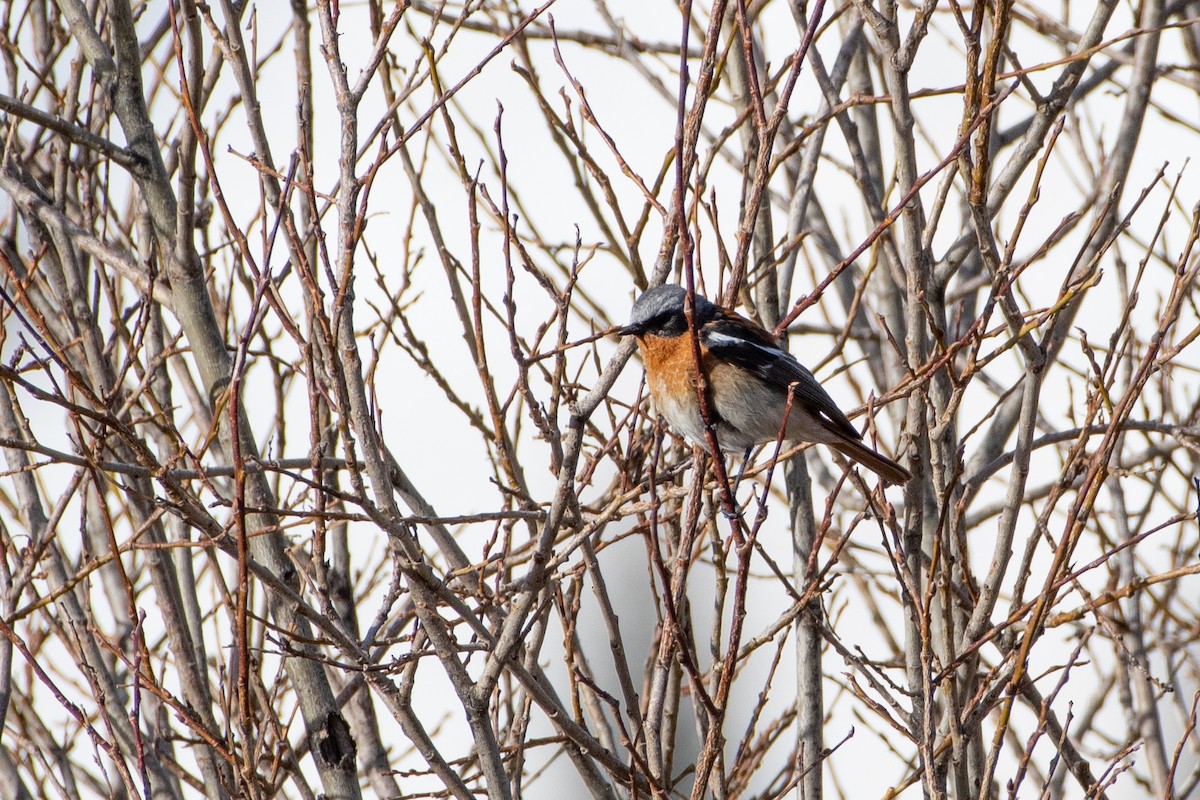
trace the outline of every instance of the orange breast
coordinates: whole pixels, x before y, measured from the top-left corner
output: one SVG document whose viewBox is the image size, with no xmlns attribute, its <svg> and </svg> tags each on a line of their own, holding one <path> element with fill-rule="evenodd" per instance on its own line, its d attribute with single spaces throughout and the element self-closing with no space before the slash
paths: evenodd
<svg viewBox="0 0 1200 800">
<path fill-rule="evenodd" d="M 638 343 L 646 368 L 651 393 L 660 405 L 665 394 L 685 390 L 694 393 L 694 358 L 687 335 L 669 338 L 647 335 L 640 338 Z"/>
<path fill-rule="evenodd" d="M 703 444 L 706 438 L 705 429 L 696 393 L 695 378 L 695 363 L 690 340 L 686 335 L 670 338 L 647 335 L 639 338 L 639 348 L 644 359 L 647 372 L 647 381 L 656 410 L 664 417 L 675 431 L 694 442 Z"/>
</svg>

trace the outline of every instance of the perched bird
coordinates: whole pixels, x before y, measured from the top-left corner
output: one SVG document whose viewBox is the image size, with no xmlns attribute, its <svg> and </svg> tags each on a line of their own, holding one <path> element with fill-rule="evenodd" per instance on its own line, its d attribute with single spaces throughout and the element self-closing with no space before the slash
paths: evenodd
<svg viewBox="0 0 1200 800">
<path fill-rule="evenodd" d="M 912 477 L 904 467 L 862 443 L 862 434 L 854 427 L 807 368 L 779 346 L 775 337 L 756 323 L 701 296 L 694 295 L 694 320 L 699 341 L 700 365 L 707 381 L 709 413 L 720 448 L 748 452 L 753 446 L 778 439 L 790 392 L 793 396 L 784 439 L 829 445 L 892 484 L 902 484 Z M 646 291 L 634 303 L 629 324 L 618 330 L 623 335 L 634 335 L 645 364 L 647 380 L 655 406 L 678 433 L 707 448 L 706 432 L 696 388 L 694 356 L 685 315 L 685 289 L 677 285 L 662 285 Z"/>
</svg>

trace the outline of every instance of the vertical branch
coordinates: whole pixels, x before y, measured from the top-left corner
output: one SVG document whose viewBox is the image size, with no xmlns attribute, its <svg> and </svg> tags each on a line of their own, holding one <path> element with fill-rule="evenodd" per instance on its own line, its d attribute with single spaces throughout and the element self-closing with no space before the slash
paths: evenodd
<svg viewBox="0 0 1200 800">
<path fill-rule="evenodd" d="M 824 731 L 825 719 L 822 666 L 822 647 L 826 622 L 819 593 L 814 591 L 811 599 L 801 611 L 796 620 L 797 730 L 798 768 L 800 772 L 800 797 L 806 800 L 822 800 L 824 785 L 822 767 L 825 757 Z M 785 476 L 790 506 L 790 521 L 792 532 L 792 568 L 797 589 L 807 594 L 818 579 L 816 551 L 820 544 L 812 498 L 812 484 L 803 457 L 795 457 L 787 466 Z"/>
<path fill-rule="evenodd" d="M 916 447 L 916 457 L 909 460 L 913 477 L 906 486 L 903 549 L 905 585 L 905 658 L 912 703 L 911 724 L 924 772 L 922 784 L 926 797 L 942 795 L 945 790 L 934 764 L 934 702 L 930 680 L 930 622 L 938 616 L 923 600 L 926 559 L 934 553 L 936 498 L 941 498 L 950 479 L 953 460 L 952 430 L 931 441 L 929 424 L 947 404 L 946 375 L 935 374 L 929 386 L 909 396 L 905 438 Z M 909 370 L 917 371 L 931 357 L 930 324 L 944 331 L 944 321 L 936 305 L 931 256 L 923 241 L 925 218 L 919 195 L 911 197 L 901 217 L 901 256 L 906 277 L 905 347 Z M 857 2 L 860 13 L 873 29 L 882 52 L 880 57 L 885 85 L 889 95 L 898 188 L 904 194 L 917 184 L 919 173 L 916 161 L 914 125 L 908 82 L 908 68 L 902 56 L 895 2 L 881 3 L 879 11 Z"/>
</svg>

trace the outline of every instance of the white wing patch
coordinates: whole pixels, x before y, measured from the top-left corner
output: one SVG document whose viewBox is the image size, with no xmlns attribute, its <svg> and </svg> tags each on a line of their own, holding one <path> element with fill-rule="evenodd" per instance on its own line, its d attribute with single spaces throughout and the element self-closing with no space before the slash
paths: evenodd
<svg viewBox="0 0 1200 800">
<path fill-rule="evenodd" d="M 778 348 L 766 346 L 746 339 L 713 331 L 705 335 L 708 342 L 719 347 L 753 347 L 775 358 L 784 358 L 790 360 L 795 358 L 788 353 Z"/>
<path fill-rule="evenodd" d="M 706 334 L 706 339 L 710 346 L 720 348 L 753 348 L 766 356 L 764 364 L 758 367 L 758 371 L 765 376 L 769 371 L 769 366 L 776 360 L 782 360 L 788 363 L 788 367 L 793 368 L 816 383 L 816 379 L 809 370 L 794 357 L 791 353 L 776 347 L 767 346 L 751 340 L 714 331 Z"/>
</svg>

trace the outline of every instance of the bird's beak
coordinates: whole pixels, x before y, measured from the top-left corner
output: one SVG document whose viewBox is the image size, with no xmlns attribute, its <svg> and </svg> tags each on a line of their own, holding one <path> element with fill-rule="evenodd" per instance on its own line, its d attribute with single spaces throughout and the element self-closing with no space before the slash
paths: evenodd
<svg viewBox="0 0 1200 800">
<path fill-rule="evenodd" d="M 631 335 L 635 336 L 639 336 L 644 333 L 644 329 L 639 325 L 630 324 L 617 329 L 616 333 L 621 336 L 627 336 Z"/>
</svg>

